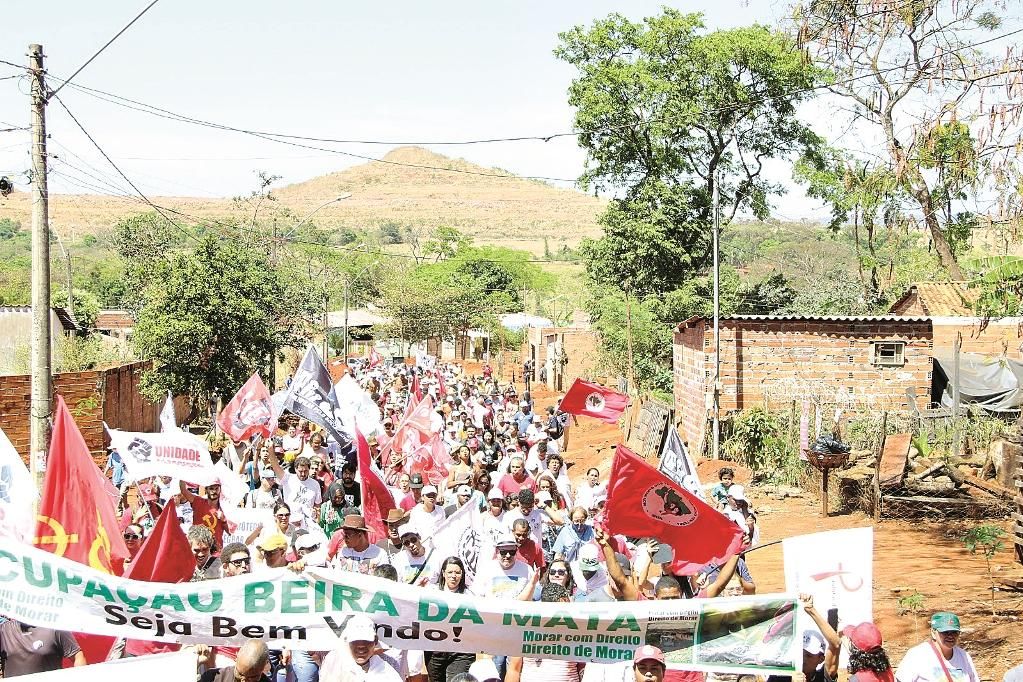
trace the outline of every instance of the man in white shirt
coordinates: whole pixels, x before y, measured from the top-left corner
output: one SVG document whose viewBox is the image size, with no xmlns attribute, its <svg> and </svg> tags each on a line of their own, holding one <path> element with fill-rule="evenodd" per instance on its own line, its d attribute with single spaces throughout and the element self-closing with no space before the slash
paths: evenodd
<svg viewBox="0 0 1023 682">
<path fill-rule="evenodd" d="M 432 537 L 436 529 L 446 518 L 445 510 L 437 505 L 437 488 L 432 485 L 427 485 L 422 488 L 420 502 L 410 510 L 410 524 L 416 528 L 426 537 Z"/>
<path fill-rule="evenodd" d="M 470 591 L 477 596 L 515 598 L 521 593 L 529 582 L 532 574 L 527 564 L 516 559 L 518 544 L 514 536 L 508 535 L 498 540 L 496 544 L 497 556 L 496 561 L 480 559 L 480 566 L 472 584 Z"/>
<path fill-rule="evenodd" d="M 970 656 L 965 650 L 958 646 L 961 628 L 959 618 L 954 614 L 947 611 L 933 614 L 930 620 L 931 634 L 930 639 L 908 650 L 895 672 L 896 682 L 979 682 L 980 678 Z"/>
<path fill-rule="evenodd" d="M 319 678 L 326 680 L 362 680 L 368 682 L 402 682 L 403 678 L 394 667 L 384 660 L 377 652 L 379 648 L 375 625 L 369 617 L 362 614 L 355 614 L 347 621 L 343 633 L 346 644 L 328 653 L 324 658 L 319 670 Z"/>
<path fill-rule="evenodd" d="M 496 488 L 491 488 L 487 494 L 487 509 L 482 514 L 482 521 L 484 533 L 491 543 L 495 543 L 508 532 L 509 524 L 505 522 L 504 518 L 506 514 L 504 510 L 504 503 L 505 499 L 502 491 Z"/>
<path fill-rule="evenodd" d="M 378 546 L 369 542 L 368 529 L 364 517 L 358 514 L 345 515 L 341 529 L 345 545 L 338 553 L 334 559 L 333 565 L 336 569 L 365 574 L 371 573 L 377 566 L 390 563 L 387 553 Z"/>
<path fill-rule="evenodd" d="M 524 519 L 529 525 L 531 538 L 538 548 L 542 546 L 543 521 L 545 516 L 555 525 L 563 525 L 562 521 L 554 519 L 535 505 L 535 496 L 531 490 L 523 489 L 518 492 L 519 506 L 507 512 L 504 519 L 509 532 L 517 519 Z"/>
<path fill-rule="evenodd" d="M 401 529 L 402 550 L 391 557 L 391 565 L 397 570 L 397 581 L 404 584 L 424 584 L 432 579 L 432 564 L 433 550 L 427 551 L 423 545 L 421 535 L 417 529 L 409 524 Z"/>
<path fill-rule="evenodd" d="M 284 496 L 284 500 L 289 506 L 292 512 L 291 522 L 304 526 L 313 523 L 313 508 L 318 506 L 322 503 L 320 484 L 309 475 L 311 467 L 309 459 L 305 457 L 298 457 L 295 461 L 295 473 L 286 472 L 281 465 L 275 452 L 270 458 L 271 467 L 280 482 Z"/>
</svg>

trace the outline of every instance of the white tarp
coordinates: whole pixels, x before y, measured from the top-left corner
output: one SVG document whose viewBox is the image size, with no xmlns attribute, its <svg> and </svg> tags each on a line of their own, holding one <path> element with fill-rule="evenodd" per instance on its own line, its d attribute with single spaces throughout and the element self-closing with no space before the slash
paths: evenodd
<svg viewBox="0 0 1023 682">
<path fill-rule="evenodd" d="M 1023 403 L 1023 362 L 1005 357 L 994 357 L 971 353 L 960 353 L 959 359 L 958 380 L 961 405 L 971 403 L 991 412 L 1004 412 L 1018 410 Z M 948 383 L 942 396 L 942 406 L 951 407 L 953 403 L 953 385 L 956 375 L 954 355 L 935 354 L 933 358 L 947 378 Z"/>
</svg>

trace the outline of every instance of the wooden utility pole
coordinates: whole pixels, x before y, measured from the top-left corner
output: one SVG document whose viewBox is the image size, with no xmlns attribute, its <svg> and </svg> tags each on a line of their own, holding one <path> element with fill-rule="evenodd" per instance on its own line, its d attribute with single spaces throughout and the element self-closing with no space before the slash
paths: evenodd
<svg viewBox="0 0 1023 682">
<path fill-rule="evenodd" d="M 52 394 L 50 286 L 50 270 L 45 109 L 47 101 L 43 62 L 44 57 L 42 45 L 32 44 L 29 48 L 29 69 L 31 80 L 32 234 L 32 308 L 30 468 L 36 488 L 40 488 L 49 444 Z"/>
</svg>

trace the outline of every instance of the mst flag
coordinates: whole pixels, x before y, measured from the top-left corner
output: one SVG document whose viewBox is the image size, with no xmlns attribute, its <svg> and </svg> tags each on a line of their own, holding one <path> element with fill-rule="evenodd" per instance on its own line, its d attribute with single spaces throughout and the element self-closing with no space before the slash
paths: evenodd
<svg viewBox="0 0 1023 682">
<path fill-rule="evenodd" d="M 217 424 L 223 432 L 235 442 L 247 440 L 254 434 L 259 434 L 264 438 L 269 438 L 276 429 L 276 421 L 279 414 L 272 400 L 271 394 L 257 373 L 254 373 L 239 390 L 223 410 L 217 420 Z"/>
<path fill-rule="evenodd" d="M 604 514 L 607 528 L 611 533 L 637 537 L 651 536 L 672 547 L 675 553 L 674 570 L 682 574 L 694 574 L 704 565 L 723 562 L 739 551 L 744 535 L 738 525 L 654 468 L 623 445 L 618 444 L 610 472 L 606 506 Z"/>
<path fill-rule="evenodd" d="M 0 540 L 15 539 L 22 542 L 31 542 L 35 521 L 33 514 L 33 504 L 38 495 L 32 476 L 4 432 L 0 428 Z"/>
<path fill-rule="evenodd" d="M 293 379 L 290 387 L 283 400 L 283 409 L 293 413 L 325 428 L 330 436 L 341 446 L 349 444 L 352 439 L 346 432 L 343 422 L 343 418 L 337 402 L 329 372 L 320 359 L 312 345 L 310 345 Z"/>
<path fill-rule="evenodd" d="M 577 378 L 560 403 L 560 410 L 566 413 L 591 417 L 610 423 L 616 423 L 628 406 L 628 396 L 599 385 Z"/>
<path fill-rule="evenodd" d="M 375 542 L 388 538 L 387 530 L 383 520 L 394 507 L 394 499 L 381 477 L 372 465 L 368 442 L 361 432 L 356 428 L 355 432 L 357 445 L 357 471 L 361 481 L 364 516 L 367 524 L 372 531 L 370 541 Z"/>
</svg>

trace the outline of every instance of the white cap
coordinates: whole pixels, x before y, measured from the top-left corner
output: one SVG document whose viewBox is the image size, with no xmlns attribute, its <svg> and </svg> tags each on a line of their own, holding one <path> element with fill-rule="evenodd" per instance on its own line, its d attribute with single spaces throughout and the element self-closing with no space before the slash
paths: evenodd
<svg viewBox="0 0 1023 682">
<path fill-rule="evenodd" d="M 316 537 L 309 533 L 306 533 L 299 537 L 295 542 L 295 546 L 296 550 L 305 550 L 317 548 L 321 543 L 320 538 Z"/>
<path fill-rule="evenodd" d="M 803 634 L 803 650 L 812 655 L 819 655 L 825 653 L 825 642 L 822 634 L 815 630 L 806 630 Z"/>
<path fill-rule="evenodd" d="M 487 682 L 498 681 L 501 679 L 493 659 L 489 658 L 485 658 L 476 661 L 470 665 L 468 672 L 473 678 L 479 682 Z"/>
<path fill-rule="evenodd" d="M 456 490 L 456 496 L 472 496 L 472 489 L 467 485 L 460 485 Z"/>
<path fill-rule="evenodd" d="M 349 619 L 345 627 L 344 632 L 345 638 L 349 643 L 359 641 L 369 641 L 371 642 L 376 640 L 376 630 L 373 621 L 367 616 L 360 614 L 356 614 Z"/>
<path fill-rule="evenodd" d="M 546 491 L 539 491 L 536 496 L 536 501 L 541 504 L 552 501 L 552 497 L 550 493 Z"/>
<path fill-rule="evenodd" d="M 438 491 L 434 485 L 427 485 L 422 488 L 421 495 L 424 496 L 431 494 L 437 495 Z"/>
<path fill-rule="evenodd" d="M 487 498 L 488 500 L 492 500 L 497 499 L 504 500 L 504 493 L 500 489 L 496 488 L 492 488 L 488 491 Z"/>
<path fill-rule="evenodd" d="M 736 484 L 729 487 L 727 491 L 727 495 L 738 501 L 746 501 L 744 486 Z"/>
<path fill-rule="evenodd" d="M 522 407 L 528 407 L 529 405 L 530 404 L 526 401 L 520 401 L 519 406 Z"/>
</svg>

